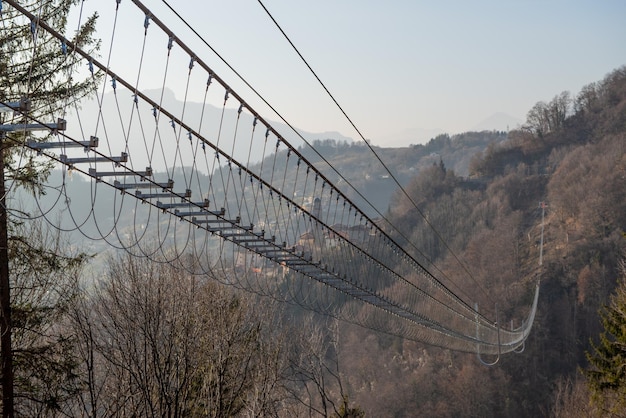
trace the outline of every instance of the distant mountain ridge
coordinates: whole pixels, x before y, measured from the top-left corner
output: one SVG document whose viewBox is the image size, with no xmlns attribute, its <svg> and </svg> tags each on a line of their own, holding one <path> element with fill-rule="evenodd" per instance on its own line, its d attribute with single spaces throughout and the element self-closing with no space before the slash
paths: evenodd
<svg viewBox="0 0 626 418">
<path fill-rule="evenodd" d="M 503 131 L 507 132 L 511 130 L 519 128 L 524 122 L 520 119 L 510 115 L 502 112 L 497 112 L 482 121 L 471 128 L 471 131 L 478 131 L 492 130 Z"/>
<path fill-rule="evenodd" d="M 257 162 L 262 159 L 263 141 L 253 141 L 251 150 L 249 146 L 250 134 L 253 124 L 253 116 L 245 112 L 241 114 L 239 124 L 229 123 L 220 124 L 221 120 L 235 120 L 238 116 L 237 108 L 225 107 L 223 116 L 222 109 L 208 103 L 190 102 L 185 103 L 177 99 L 173 91 L 169 89 L 144 90 L 143 93 L 156 102 L 161 104 L 162 108 L 178 117 L 184 112 L 183 122 L 194 129 L 201 126 L 201 134 L 208 140 L 229 152 L 234 148 L 233 157 L 239 161 L 247 161 L 250 153 L 250 162 Z M 100 136 L 104 134 L 103 126 L 106 126 L 108 138 L 127 138 L 131 159 L 134 152 L 144 152 L 145 145 L 141 139 L 145 134 L 145 127 L 137 120 L 149 121 L 153 119 L 153 111 L 146 104 L 134 106 L 132 96 L 118 95 L 110 91 L 99 99 L 102 104 L 103 111 L 101 112 L 97 102 L 93 100 L 85 101 L 80 110 L 80 124 L 76 115 L 68 115 L 68 136 L 79 137 Z M 316 133 L 297 130 L 300 136 L 284 123 L 267 120 L 276 131 L 294 147 L 304 144 L 303 138 L 309 142 L 319 139 L 331 139 L 341 142 L 352 142 L 352 139 L 337 132 L 329 131 Z M 103 114 L 110 114 L 120 113 L 120 120 L 101 120 Z M 80 127 L 100 127 L 98 132 L 81 132 Z M 164 170 L 163 166 L 154 166 L 153 170 Z M 233 147 L 233 142 L 247 145 Z M 116 105 L 120 108 L 119 112 L 115 109 Z"/>
</svg>

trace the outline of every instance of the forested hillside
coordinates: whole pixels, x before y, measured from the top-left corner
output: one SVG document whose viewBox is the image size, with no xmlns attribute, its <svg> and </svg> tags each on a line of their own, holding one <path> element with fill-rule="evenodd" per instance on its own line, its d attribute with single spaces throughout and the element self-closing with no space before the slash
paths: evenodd
<svg viewBox="0 0 626 418">
<path fill-rule="evenodd" d="M 467 176 L 473 155 L 482 151 L 490 145 L 494 146 L 505 140 L 507 136 L 505 132 L 491 131 L 468 132 L 451 136 L 444 133 L 432 139 L 426 144 L 411 145 L 405 148 L 388 148 L 372 147 L 387 167 L 384 167 L 376 157 L 364 143 L 349 143 L 330 140 L 316 140 L 311 144 L 316 150 L 303 146 L 299 148 L 303 155 L 312 162 L 332 181 L 336 184 L 370 216 L 376 216 L 387 211 L 391 197 L 396 187 L 391 175 L 396 178 L 401 185 L 407 184 L 416 174 L 443 159 L 449 167 L 461 176 Z M 369 202 L 365 202 L 352 188 L 357 189 Z M 373 205 L 378 211 L 373 210 L 368 204 Z M 392 171 L 390 176 L 386 169 Z"/>
<path fill-rule="evenodd" d="M 534 328 L 523 353 L 503 356 L 496 367 L 488 368 L 480 364 L 475 355 L 454 353 L 345 326 L 340 347 L 340 362 L 354 400 L 371 416 L 502 416 L 513 417 L 546 416 L 553 412 L 557 387 L 561 397 L 566 382 L 578 380 L 579 368 L 587 368 L 586 351 L 590 350 L 590 340 L 597 340 L 602 328 L 598 313 L 614 290 L 620 276 L 620 262 L 626 253 L 626 72 L 624 67 L 611 73 L 602 81 L 588 85 L 576 96 L 564 93 L 547 102 L 539 102 L 529 111 L 526 124 L 520 129 L 510 132 L 506 141 L 493 145 L 473 157 L 468 178 L 457 175 L 444 158 L 416 175 L 406 188 L 417 209 L 400 193 L 394 194 L 389 215 L 406 237 L 441 269 L 451 288 L 475 300 L 483 310 L 493 317 L 497 308 L 502 326 L 513 326 L 527 315 L 534 282 L 541 279 L 540 303 Z M 543 266 L 539 266 L 539 249 L 542 213 L 539 202 L 545 202 Z"/>
</svg>

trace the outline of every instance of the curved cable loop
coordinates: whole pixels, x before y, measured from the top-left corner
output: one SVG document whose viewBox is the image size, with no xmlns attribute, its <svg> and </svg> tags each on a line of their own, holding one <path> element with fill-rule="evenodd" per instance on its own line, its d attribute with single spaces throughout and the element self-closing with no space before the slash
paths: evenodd
<svg viewBox="0 0 626 418">
<path fill-rule="evenodd" d="M 497 335 L 498 340 L 497 345 L 498 350 L 497 352 L 497 356 L 494 361 L 490 362 L 485 361 L 481 356 L 480 345 L 481 344 L 477 344 L 476 352 L 479 362 L 485 366 L 489 367 L 494 366 L 499 362 L 502 352 L 500 332 L 501 327 L 499 322 L 497 304 L 496 306 L 496 325 L 498 330 Z M 476 339 L 480 341 L 479 329 L 477 325 L 476 334 Z M 475 309 L 478 313 L 478 305 L 476 302 Z"/>
</svg>

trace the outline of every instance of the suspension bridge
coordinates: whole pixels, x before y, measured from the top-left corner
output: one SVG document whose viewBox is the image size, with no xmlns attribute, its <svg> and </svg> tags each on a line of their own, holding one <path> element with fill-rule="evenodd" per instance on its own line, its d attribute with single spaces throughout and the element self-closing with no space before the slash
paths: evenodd
<svg viewBox="0 0 626 418">
<path fill-rule="evenodd" d="M 432 270 L 394 240 L 393 226 L 358 207 L 326 172 L 314 164 L 216 73 L 202 58 L 140 1 L 116 2 L 100 6 L 115 8 L 115 18 L 98 57 L 41 19 L 35 6 L 30 10 L 13 0 L 4 0 L 3 15 L 23 20 L 24 30 L 31 31 L 31 59 L 36 59 L 37 44 L 43 36 L 57 39 L 59 56 L 76 61 L 71 70 L 58 74 L 58 82 L 67 84 L 67 106 L 58 109 L 58 121 L 42 120 L 47 112 L 28 100 L 34 91 L 13 92 L 16 97 L 1 104 L 0 109 L 14 117 L 1 126 L 4 140 L 21 146 L 14 159 L 24 163 L 31 157 L 53 160 L 62 173 L 58 184 L 47 184 L 47 198 L 37 200 L 37 210 L 25 218 L 42 217 L 61 230 L 80 233 L 87 239 L 161 262 L 185 261 L 191 274 L 205 274 L 230 285 L 408 339 L 455 350 L 497 356 L 522 349 L 534 322 L 539 292 L 538 283 L 527 316 L 518 327 L 503 327 L 497 318 L 486 318 L 473 303 L 436 277 Z M 72 85 L 80 80 L 89 82 L 97 105 L 89 110 L 79 109 L 71 96 Z M 136 24 L 138 36 L 132 39 L 115 37 L 121 20 Z M 147 90 L 142 82 L 147 72 L 161 75 L 161 90 Z M 88 193 L 72 195 L 76 175 L 89 181 Z M 118 72 L 116 64 L 123 60 L 136 60 L 135 71 Z M 182 106 L 173 105 L 166 95 L 167 88 L 183 96 Z M 60 220 L 52 216 L 53 210 L 65 214 Z M 33 131 L 49 133 L 45 137 L 27 133 Z M 86 205 L 87 210 L 78 209 L 77 200 Z M 202 96 L 201 105 L 189 99 Z M 344 178 L 338 172 L 332 178 Z"/>
</svg>

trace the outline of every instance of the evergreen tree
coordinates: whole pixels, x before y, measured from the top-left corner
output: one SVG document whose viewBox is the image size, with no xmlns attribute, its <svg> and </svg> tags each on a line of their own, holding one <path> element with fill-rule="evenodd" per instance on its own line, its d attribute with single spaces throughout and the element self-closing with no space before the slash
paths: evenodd
<svg viewBox="0 0 626 418">
<path fill-rule="evenodd" d="M 55 122 L 65 116 L 66 109 L 72 109 L 80 100 L 91 92 L 99 75 L 87 78 L 79 76 L 80 57 L 72 52 L 66 45 L 38 26 L 38 22 L 44 22 L 62 34 L 68 32 L 74 33 L 71 42 L 78 47 L 92 51 L 98 48 L 99 44 L 94 38 L 96 15 L 85 18 L 83 24 L 78 28 L 68 28 L 67 17 L 71 8 L 81 2 L 77 0 L 53 0 L 44 2 L 38 1 L 20 2 L 20 6 L 36 15 L 37 19 L 31 22 L 18 11 L 5 3 L 1 11 L 2 30 L 0 34 L 0 103 L 16 102 L 23 98 L 29 99 L 33 107 L 26 114 L 0 113 L 0 124 L 33 123 L 38 120 L 45 123 Z M 52 162 L 37 159 L 35 153 L 26 154 L 19 152 L 19 167 L 12 149 L 17 146 L 22 151 L 21 145 L 26 138 L 23 133 L 14 132 L 5 136 L 3 147 L 6 177 L 31 190 L 42 192 L 41 186 L 52 168 Z M 37 135 L 45 139 L 50 133 L 30 134 L 30 136 Z"/>
<path fill-rule="evenodd" d="M 625 410 L 626 406 L 626 265 L 623 263 L 621 282 L 616 289 L 614 294 L 611 298 L 610 303 L 601 314 L 604 331 L 600 336 L 599 344 L 592 344 L 592 351 L 587 353 L 591 368 L 587 370 L 586 374 L 593 398 L 605 411 L 618 416 L 626 416 Z"/>
<path fill-rule="evenodd" d="M 4 181 L 10 179 L 13 189 L 23 187 L 34 193 L 44 193 L 43 185 L 53 165 L 51 161 L 39 158 L 21 145 L 28 139 L 47 140 L 51 132 L 33 133 L 17 132 L 0 132 L 0 299 L 2 314 L 2 416 L 42 416 L 58 409 L 60 403 L 71 394 L 74 380 L 71 341 L 60 332 L 59 321 L 77 289 L 76 275 L 85 259 L 84 255 L 64 255 L 59 235 L 50 233 L 31 221 L 20 222 L 6 193 Z M 42 21 L 60 33 L 72 33 L 71 42 L 84 49 L 96 49 L 98 45 L 94 38 L 96 15 L 84 18 L 81 27 L 67 28 L 69 11 L 80 0 L 50 0 L 44 1 L 20 1 L 13 7 L 7 2 L 1 3 L 0 60 L 0 104 L 28 99 L 33 106 L 26 112 L 0 112 L 0 125 L 49 123 L 65 116 L 65 109 L 70 109 L 93 89 L 94 82 L 100 76 L 81 78 L 77 69 L 80 60 L 65 44 L 39 27 Z M 37 16 L 33 20 L 25 17 L 16 7 L 21 7 Z"/>
</svg>

